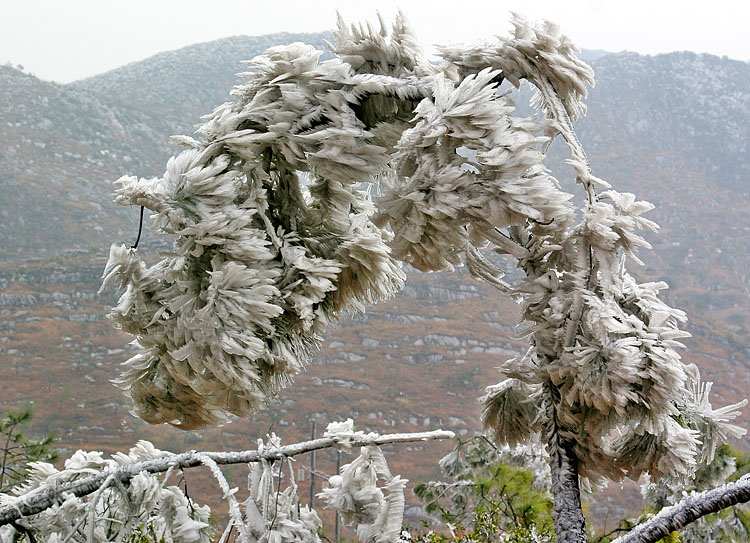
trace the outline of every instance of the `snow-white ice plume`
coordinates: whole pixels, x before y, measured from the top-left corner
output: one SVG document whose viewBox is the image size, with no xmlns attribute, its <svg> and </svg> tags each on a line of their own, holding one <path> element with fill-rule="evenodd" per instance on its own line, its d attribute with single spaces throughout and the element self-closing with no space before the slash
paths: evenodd
<svg viewBox="0 0 750 543">
<path fill-rule="evenodd" d="M 356 528 L 359 540 L 365 543 L 394 543 L 400 535 L 405 504 L 404 491 L 407 481 L 397 476 L 392 476 L 389 470 L 384 456 L 379 447 L 362 447 L 360 456 L 349 464 L 343 466 L 338 474 L 330 478 L 327 487 L 317 496 L 323 499 L 327 508 L 333 509 L 340 513 L 344 522 Z M 378 487 L 378 480 L 383 480 L 384 486 Z"/>
</svg>

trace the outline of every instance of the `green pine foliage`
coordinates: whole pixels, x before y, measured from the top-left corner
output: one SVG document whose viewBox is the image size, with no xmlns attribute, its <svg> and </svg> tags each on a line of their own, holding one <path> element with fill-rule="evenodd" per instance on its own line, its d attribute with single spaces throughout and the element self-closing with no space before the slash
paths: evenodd
<svg viewBox="0 0 750 543">
<path fill-rule="evenodd" d="M 126 543 L 166 543 L 165 537 L 157 535 L 152 522 L 147 525 L 142 524 L 136 527 L 125 539 Z"/>
<path fill-rule="evenodd" d="M 501 541 L 505 543 L 550 543 L 554 541 L 554 534 L 552 529 L 551 520 L 540 529 L 533 525 L 529 526 L 523 525 L 507 528 L 503 528 L 498 521 L 498 512 L 493 510 L 489 507 L 480 506 L 471 513 L 471 523 L 468 528 L 461 524 L 451 525 L 449 530 L 437 532 L 425 525 L 425 531 L 419 532 L 415 530 L 412 534 L 411 543 L 484 543 L 490 541 Z"/>
<path fill-rule="evenodd" d="M 459 441 L 455 449 L 440 462 L 441 470 L 450 481 L 434 481 L 418 484 L 413 491 L 424 502 L 425 510 L 446 524 L 448 534 L 429 531 L 416 535 L 416 541 L 425 542 L 459 541 L 464 542 L 500 540 L 511 542 L 534 541 L 551 541 L 552 527 L 552 498 L 548 488 L 548 475 L 540 456 L 529 449 L 497 449 L 481 435 L 466 441 Z"/>
<path fill-rule="evenodd" d="M 6 492 L 11 488 L 24 480 L 27 474 L 27 467 L 29 463 L 38 461 L 51 462 L 57 459 L 58 453 L 51 447 L 55 440 L 55 436 L 52 432 L 40 439 L 28 438 L 24 430 L 31 422 L 33 418 L 33 411 L 29 406 L 16 411 L 7 411 L 0 421 L 0 491 Z"/>
</svg>

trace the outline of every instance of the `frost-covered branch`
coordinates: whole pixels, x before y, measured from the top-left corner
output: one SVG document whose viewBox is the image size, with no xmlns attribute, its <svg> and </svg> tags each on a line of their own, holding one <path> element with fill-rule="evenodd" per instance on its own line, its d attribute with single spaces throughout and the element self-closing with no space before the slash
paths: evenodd
<svg viewBox="0 0 750 543">
<path fill-rule="evenodd" d="M 679 502 L 663 509 L 653 517 L 637 526 L 629 532 L 613 541 L 613 543 L 653 543 L 667 536 L 672 532 L 680 529 L 706 515 L 717 512 L 734 505 L 750 501 L 750 476 L 747 475 L 738 480 L 710 490 L 689 495 Z"/>
<path fill-rule="evenodd" d="M 433 432 L 390 434 L 383 435 L 369 434 L 350 436 L 344 441 L 338 437 L 326 437 L 265 450 L 261 453 L 257 450 L 250 450 L 234 452 L 204 452 L 190 451 L 179 454 L 166 454 L 158 458 L 126 464 L 116 468 L 105 470 L 100 473 L 72 481 L 58 483 L 53 480 L 48 484 L 43 484 L 29 492 L 13 498 L 6 496 L 0 509 L 0 526 L 14 522 L 24 517 L 37 514 L 69 495 L 80 497 L 96 492 L 106 481 L 119 481 L 125 485 L 140 472 L 161 473 L 170 469 L 186 469 L 203 465 L 202 457 L 209 458 L 218 465 L 225 465 L 279 460 L 317 450 L 341 446 L 364 446 L 446 439 L 453 438 L 454 432 L 439 430 Z"/>
</svg>

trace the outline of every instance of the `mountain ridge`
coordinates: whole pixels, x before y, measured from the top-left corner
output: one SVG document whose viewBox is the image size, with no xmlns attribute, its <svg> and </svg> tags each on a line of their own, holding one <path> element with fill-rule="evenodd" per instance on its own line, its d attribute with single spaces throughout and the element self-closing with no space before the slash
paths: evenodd
<svg viewBox="0 0 750 543">
<path fill-rule="evenodd" d="M 235 36 L 196 44 L 171 51 L 162 52 L 137 62 L 130 63 L 119 68 L 67 84 L 71 87 L 83 89 L 114 98 L 113 103 L 153 111 L 157 111 L 183 132 L 191 132 L 195 125 L 187 124 L 192 118 L 196 124 L 202 115 L 208 114 L 213 108 L 230 99 L 229 90 L 240 81 L 236 74 L 246 71 L 244 63 L 270 47 L 302 40 L 323 50 L 323 39 L 333 39 L 332 33 L 299 34 L 287 33 L 278 33 L 263 36 Z M 196 85 L 190 74 L 200 74 L 200 85 Z M 181 69 L 174 71 L 174 65 L 179 65 Z"/>
<path fill-rule="evenodd" d="M 0 143 L 0 215 L 5 223 L 5 245 L 0 261 L 20 261 L 72 251 L 104 255 L 111 240 L 132 238 L 137 225 L 136 213 L 111 204 L 111 181 L 124 174 L 148 177 L 162 173 L 167 159 L 179 149 L 169 144 L 169 135 L 191 133 L 200 117 L 227 99 L 241 61 L 252 58 L 269 46 L 291 41 L 305 41 L 321 49 L 331 33 L 303 34 L 286 33 L 255 37 L 239 36 L 206 42 L 167 52 L 67 85 L 45 82 L 7 66 L 0 67 Z M 589 52 L 598 79 L 587 100 L 589 114 L 578 121 L 579 134 L 590 155 L 597 175 L 656 204 L 655 219 L 668 235 L 649 237 L 658 249 L 647 256 L 652 267 L 674 283 L 700 287 L 698 279 L 679 275 L 687 262 L 708 271 L 718 261 L 723 277 L 703 271 L 700 275 L 712 290 L 709 305 L 726 306 L 730 299 L 746 301 L 748 287 L 742 283 L 750 249 L 743 229 L 748 215 L 740 204 L 750 198 L 750 161 L 746 158 L 750 132 L 750 64 L 711 55 L 679 52 L 650 56 L 628 53 Z M 704 226 L 695 240 L 666 238 L 685 235 L 690 217 L 694 213 Z M 561 160 L 565 152 L 559 141 L 554 173 L 569 177 Z M 730 221 L 726 208 L 736 215 Z"/>
</svg>

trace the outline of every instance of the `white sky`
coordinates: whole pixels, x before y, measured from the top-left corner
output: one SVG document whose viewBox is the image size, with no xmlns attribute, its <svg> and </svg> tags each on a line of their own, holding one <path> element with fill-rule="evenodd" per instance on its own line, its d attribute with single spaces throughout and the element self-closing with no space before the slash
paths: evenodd
<svg viewBox="0 0 750 543">
<path fill-rule="evenodd" d="M 423 44 L 472 41 L 483 36 L 508 33 L 511 10 L 535 19 L 546 18 L 559 24 L 564 32 L 580 47 L 613 51 L 629 50 L 648 54 L 685 50 L 722 55 L 741 60 L 750 60 L 750 3 L 745 0 L 513 0 L 389 1 L 367 2 L 327 0 L 5 0 L 0 15 L 0 64 L 8 61 L 43 79 L 66 82 L 103 72 L 166 50 L 176 49 L 191 44 L 240 34 L 259 35 L 277 32 L 316 32 L 334 28 L 337 8 L 348 22 L 365 20 L 376 21 L 376 9 L 390 20 L 400 5 Z"/>
</svg>

